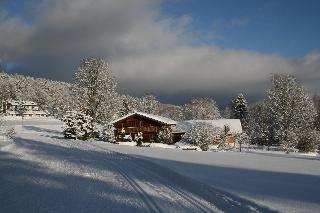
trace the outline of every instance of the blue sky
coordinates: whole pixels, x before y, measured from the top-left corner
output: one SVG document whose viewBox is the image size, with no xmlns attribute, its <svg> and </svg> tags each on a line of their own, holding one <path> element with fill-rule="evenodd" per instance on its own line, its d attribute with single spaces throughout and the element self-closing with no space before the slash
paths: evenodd
<svg viewBox="0 0 320 213">
<path fill-rule="evenodd" d="M 165 102 L 181 104 L 189 100 L 191 96 L 211 96 L 220 103 L 225 104 L 239 93 L 244 93 L 252 102 L 263 98 L 270 85 L 270 76 L 274 73 L 288 74 L 296 76 L 298 80 L 304 84 L 310 93 L 320 92 L 320 12 L 320 1 L 314 0 L 297 1 L 293 0 L 146 0 L 0 0 L 0 67 L 4 67 L 7 72 L 30 75 L 36 77 L 44 77 L 56 80 L 71 81 L 73 74 L 81 59 L 87 57 L 98 56 L 108 61 L 117 80 L 119 92 L 139 96 L 149 93 L 157 95 Z"/>
<path fill-rule="evenodd" d="M 266 53 L 271 53 L 278 54 L 285 57 L 294 58 L 302 57 L 309 52 L 320 49 L 320 1 L 316 0 L 308 0 L 304 1 L 298 0 L 205 0 L 168 0 L 161 4 L 161 11 L 168 16 L 173 17 L 190 16 L 192 21 L 188 29 L 198 34 L 198 40 L 204 43 L 216 45 L 223 48 L 242 49 L 251 50 Z M 32 17 L 29 10 L 38 0 L 32 0 L 28 1 L 22 0 L 4 0 L 5 4 L 4 7 L 10 16 L 19 16 L 23 18 L 25 22 L 31 24 Z"/>
<path fill-rule="evenodd" d="M 320 49 L 320 1 L 316 0 L 307 0 L 305 1 L 297 0 L 217 0 L 183 0 L 168 2 L 163 5 L 163 10 L 167 15 L 175 16 L 190 15 L 193 19 L 192 26 L 195 30 L 213 35 L 214 40 L 206 38 L 207 36 L 200 38 L 203 42 L 211 43 L 226 48 L 244 49 L 267 53 L 273 53 L 292 58 L 301 57 L 311 51 Z"/>
</svg>

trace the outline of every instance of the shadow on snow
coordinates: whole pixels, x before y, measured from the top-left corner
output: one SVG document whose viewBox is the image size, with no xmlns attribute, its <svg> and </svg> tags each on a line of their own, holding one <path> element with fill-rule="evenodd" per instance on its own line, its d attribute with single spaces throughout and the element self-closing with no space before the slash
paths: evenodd
<svg viewBox="0 0 320 213">
<path fill-rule="evenodd" d="M 181 175 L 171 170 L 145 160 L 105 150 L 99 151 L 65 147 L 54 144 L 48 144 L 36 141 L 17 138 L 15 144 L 19 147 L 26 149 L 39 157 L 71 163 L 80 167 L 95 169 L 101 171 L 110 171 L 114 174 L 120 173 L 112 164 L 131 166 L 132 170 L 127 172 L 142 182 L 150 182 L 156 185 L 161 184 L 163 180 L 170 185 L 180 188 L 189 193 L 195 194 L 213 204 L 219 209 L 228 212 L 251 212 L 252 208 L 264 212 L 274 212 L 269 209 L 237 196 L 218 189 L 225 189 L 235 192 L 253 194 L 260 196 L 270 196 L 293 200 L 300 200 L 319 204 L 320 198 L 314 195 L 318 193 L 320 178 L 316 176 L 270 172 L 202 165 L 183 162 L 157 159 L 156 160 L 183 168 L 188 172 L 197 173 L 197 171 L 206 172 L 207 181 L 213 182 L 212 187 Z M 128 202 L 136 198 L 137 194 L 122 187 L 118 183 L 72 173 L 68 174 L 52 171 L 44 166 L 24 160 L 5 152 L 0 152 L 0 200 L 4 208 L 2 212 L 22 211 L 27 212 L 151 212 L 144 205 Z M 148 170 L 158 178 L 145 175 Z M 40 132 L 49 131 L 33 127 L 32 129 Z M 160 200 L 160 197 L 153 197 L 154 200 Z M 282 184 L 272 185 L 278 181 Z"/>
</svg>

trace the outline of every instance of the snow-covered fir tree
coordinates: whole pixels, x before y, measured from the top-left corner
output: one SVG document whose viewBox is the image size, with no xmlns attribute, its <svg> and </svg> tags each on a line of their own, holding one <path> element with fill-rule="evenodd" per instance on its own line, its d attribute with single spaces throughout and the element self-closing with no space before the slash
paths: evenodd
<svg viewBox="0 0 320 213">
<path fill-rule="evenodd" d="M 160 143 L 171 144 L 173 143 L 172 132 L 171 128 L 167 127 L 161 127 L 157 134 L 156 142 Z"/>
<path fill-rule="evenodd" d="M 183 139 L 182 140 L 193 145 L 198 146 L 204 151 L 207 151 L 209 147 L 213 142 L 213 138 L 221 133 L 221 128 L 219 128 L 208 123 L 204 122 L 195 122 L 189 130 L 183 135 Z"/>
<path fill-rule="evenodd" d="M 64 137 L 68 139 L 75 139 L 86 140 L 93 137 L 95 136 L 93 135 L 96 131 L 94 124 L 93 126 L 92 118 L 84 113 L 80 112 L 71 112 L 63 118 L 64 123 L 63 130 Z"/>
<path fill-rule="evenodd" d="M 105 125 L 100 133 L 100 137 L 103 141 L 107 142 L 114 143 L 116 140 L 114 132 L 115 129 L 114 129 L 113 125 L 108 124 L 106 125 Z"/>
<path fill-rule="evenodd" d="M 231 108 L 230 104 L 228 105 L 224 108 L 224 109 L 221 114 L 222 117 L 226 119 L 231 119 L 232 117 L 231 112 Z"/>
<path fill-rule="evenodd" d="M 267 104 L 268 104 L 274 124 L 277 136 L 281 144 L 286 151 L 291 151 L 291 147 L 294 147 L 296 144 L 295 135 L 303 130 L 309 129 L 313 128 L 316 111 L 312 100 L 307 93 L 303 87 L 297 81 L 293 76 L 283 75 L 273 75 L 272 80 L 272 88 L 268 92 Z"/>
<path fill-rule="evenodd" d="M 222 150 L 231 148 L 228 142 L 228 136 L 230 132 L 230 126 L 226 125 L 224 125 L 222 130 L 220 134 L 220 141 L 217 147 L 218 149 Z"/>
<path fill-rule="evenodd" d="M 220 112 L 216 103 L 214 100 L 208 97 L 195 97 L 197 98 L 192 98 L 192 100 L 188 103 L 183 106 L 184 119 L 188 120 L 208 120 L 217 119 L 221 117 Z"/>
<path fill-rule="evenodd" d="M 122 117 L 130 113 L 131 112 L 133 112 L 130 109 L 129 104 L 127 99 L 122 96 L 120 102 L 121 102 L 118 112 L 118 117 Z"/>
<path fill-rule="evenodd" d="M 246 100 L 243 94 L 241 92 L 233 101 L 232 99 L 231 106 L 231 118 L 238 119 L 240 119 L 242 121 L 244 120 L 248 112 L 248 105 Z"/>
<path fill-rule="evenodd" d="M 103 123 L 107 123 L 113 119 L 117 116 L 117 112 L 120 104 L 119 101 L 120 100 L 116 91 L 117 83 L 115 79 L 112 75 L 111 71 L 107 62 L 102 59 L 98 58 L 87 58 L 82 61 L 75 74 L 74 87 L 74 94 L 76 95 L 77 103 L 79 106 L 79 110 L 84 112 L 92 118 L 93 122 Z"/>
</svg>

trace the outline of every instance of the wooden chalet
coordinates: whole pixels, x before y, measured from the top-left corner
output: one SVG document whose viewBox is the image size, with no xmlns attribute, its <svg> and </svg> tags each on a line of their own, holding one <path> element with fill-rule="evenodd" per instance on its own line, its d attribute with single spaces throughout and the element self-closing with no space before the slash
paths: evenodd
<svg viewBox="0 0 320 213">
<path fill-rule="evenodd" d="M 133 112 L 110 123 L 113 124 L 116 141 L 120 141 L 120 136 L 123 131 L 126 136 L 131 136 L 132 140 L 134 140 L 138 133 L 141 132 L 143 136 L 143 142 L 155 142 L 156 140 L 157 134 L 162 127 L 170 128 L 170 130 L 175 129 L 177 123 L 173 120 L 163 117 L 155 115 L 139 112 Z M 183 133 L 175 132 L 173 130 L 173 142 L 176 142 L 180 140 Z"/>
</svg>

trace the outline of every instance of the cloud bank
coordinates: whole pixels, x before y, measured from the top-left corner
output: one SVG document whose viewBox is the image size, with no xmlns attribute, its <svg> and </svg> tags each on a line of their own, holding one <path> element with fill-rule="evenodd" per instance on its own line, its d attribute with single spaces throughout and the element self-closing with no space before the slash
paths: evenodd
<svg viewBox="0 0 320 213">
<path fill-rule="evenodd" d="M 120 91 L 136 95 L 141 95 L 148 92 L 173 96 L 185 96 L 192 95 L 232 96 L 244 91 L 248 96 L 260 97 L 268 86 L 271 73 L 286 73 L 296 75 L 312 92 L 319 91 L 320 69 L 320 52 L 312 52 L 302 58 L 293 60 L 274 55 L 242 50 L 222 49 L 212 45 L 201 44 L 199 35 L 189 30 L 192 23 L 192 17 L 186 16 L 175 18 L 167 16 L 161 13 L 161 5 L 165 2 L 158 0 L 47 0 L 38 1 L 34 0 L 32 5 L 27 6 L 23 16 L 11 15 L 6 11 L 0 9 L 0 62 L 12 70 L 20 73 L 51 78 L 61 80 L 70 80 L 76 67 L 83 57 L 98 56 L 104 58 L 109 61 L 114 74 L 118 80 Z"/>
</svg>

